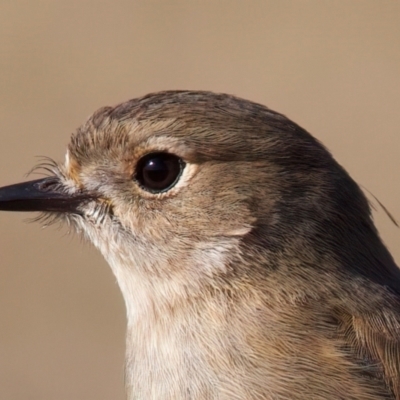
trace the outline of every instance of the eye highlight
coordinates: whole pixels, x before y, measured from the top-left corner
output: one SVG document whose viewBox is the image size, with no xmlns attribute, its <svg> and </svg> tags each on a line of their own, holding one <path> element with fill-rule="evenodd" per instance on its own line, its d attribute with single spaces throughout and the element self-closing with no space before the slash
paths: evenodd
<svg viewBox="0 0 400 400">
<path fill-rule="evenodd" d="M 148 154 L 141 158 L 137 164 L 135 175 L 135 178 L 142 188 L 153 193 L 159 193 L 167 191 L 175 185 L 179 179 L 185 166 L 185 164 L 183 160 L 175 155 L 163 152 L 157 152 Z"/>
</svg>

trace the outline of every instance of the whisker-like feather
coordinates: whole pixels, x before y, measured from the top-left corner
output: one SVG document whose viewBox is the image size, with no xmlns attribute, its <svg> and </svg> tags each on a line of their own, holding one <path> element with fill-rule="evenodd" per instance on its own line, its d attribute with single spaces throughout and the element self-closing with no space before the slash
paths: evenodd
<svg viewBox="0 0 400 400">
<path fill-rule="evenodd" d="M 55 176 L 59 178 L 65 178 L 65 176 L 59 164 L 53 159 L 49 157 L 44 156 L 40 156 L 38 157 L 42 160 L 37 164 L 30 170 L 28 172 L 25 176 L 29 176 L 32 174 L 39 174 L 47 176 L 50 174 L 50 176 Z"/>
</svg>

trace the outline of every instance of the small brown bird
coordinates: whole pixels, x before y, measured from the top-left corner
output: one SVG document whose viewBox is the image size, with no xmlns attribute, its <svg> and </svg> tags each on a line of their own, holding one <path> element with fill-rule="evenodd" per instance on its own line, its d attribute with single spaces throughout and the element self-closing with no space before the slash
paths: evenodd
<svg viewBox="0 0 400 400">
<path fill-rule="evenodd" d="M 129 400 L 233 399 L 353 400 L 400 399 L 400 271 L 380 238 L 372 220 L 368 201 L 358 186 L 320 143 L 303 129 L 285 117 L 261 105 L 227 95 L 207 92 L 170 91 L 153 94 L 99 110 L 73 135 L 64 164 L 46 165 L 53 175 L 43 179 L 5 187 L 0 190 L 0 209 L 15 211 L 40 211 L 72 224 L 99 249 L 110 265 L 117 279 L 126 303 L 127 315 L 126 385 Z"/>
</svg>

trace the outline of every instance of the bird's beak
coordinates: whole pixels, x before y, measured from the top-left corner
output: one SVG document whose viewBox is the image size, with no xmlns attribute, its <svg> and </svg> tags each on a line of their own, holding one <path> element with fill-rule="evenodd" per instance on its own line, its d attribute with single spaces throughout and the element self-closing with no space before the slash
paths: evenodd
<svg viewBox="0 0 400 400">
<path fill-rule="evenodd" d="M 73 194 L 72 195 L 60 190 L 60 184 L 57 178 L 52 177 L 25 182 L 0 188 L 0 210 L 11 211 L 36 211 L 49 212 L 76 213 L 80 214 L 79 207 L 83 202 L 93 199 L 93 197 L 83 193 Z"/>
</svg>

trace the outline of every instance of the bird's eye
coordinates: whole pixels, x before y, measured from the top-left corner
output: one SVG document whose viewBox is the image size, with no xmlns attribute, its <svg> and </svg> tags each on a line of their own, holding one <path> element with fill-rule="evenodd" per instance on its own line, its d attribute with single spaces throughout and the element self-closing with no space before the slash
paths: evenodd
<svg viewBox="0 0 400 400">
<path fill-rule="evenodd" d="M 141 158 L 137 164 L 135 177 L 142 188 L 153 193 L 158 193 L 167 191 L 176 184 L 185 166 L 185 164 L 183 160 L 175 155 L 163 152 L 159 152 L 157 153 L 150 153 Z"/>
</svg>

